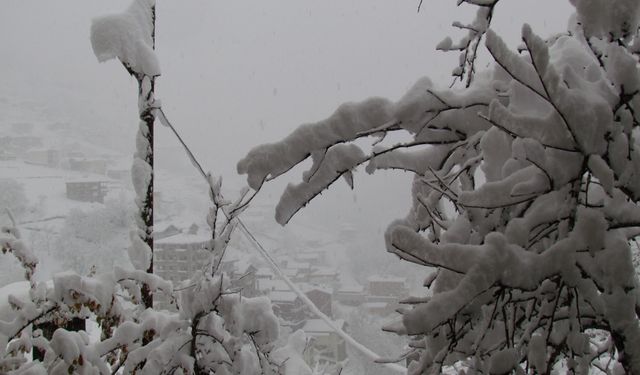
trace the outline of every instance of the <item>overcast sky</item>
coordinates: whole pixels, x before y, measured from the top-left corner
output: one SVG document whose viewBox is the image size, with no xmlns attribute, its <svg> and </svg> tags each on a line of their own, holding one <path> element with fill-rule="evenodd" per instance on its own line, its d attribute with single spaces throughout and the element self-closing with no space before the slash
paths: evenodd
<svg viewBox="0 0 640 375">
<path fill-rule="evenodd" d="M 373 95 L 396 99 L 420 77 L 429 75 L 436 83 L 447 84 L 458 55 L 435 52 L 434 46 L 447 35 L 458 35 L 449 25 L 456 19 L 466 23 L 472 19 L 471 6 L 456 8 L 454 0 L 425 0 L 421 12 L 416 13 L 418 0 L 278 0 L 214 1 L 208 0 L 160 1 L 157 6 L 157 48 L 162 70 L 156 90 L 166 112 L 208 169 L 223 175 L 233 185 L 240 185 L 241 179 L 235 175 L 235 164 L 254 145 L 280 139 L 302 123 L 320 120 L 328 116 L 344 101 L 358 101 Z M 109 130 L 102 140 L 123 151 L 133 150 L 133 136 L 136 126 L 136 84 L 117 62 L 97 63 L 88 40 L 90 23 L 93 17 L 125 9 L 130 0 L 66 0 L 54 1 L 4 0 L 0 12 L 0 97 L 44 103 L 51 111 L 51 120 L 65 120 L 83 127 Z M 409 191 L 408 176 L 379 179 L 356 175 L 356 186 L 361 188 L 355 205 L 355 195 L 340 187 L 310 206 L 310 212 L 329 216 L 335 214 L 352 218 L 374 216 L 378 233 L 390 219 L 404 214 Z M 571 10 L 568 1 L 548 0 L 506 0 L 499 3 L 492 25 L 514 48 L 518 43 L 521 24 L 527 21 L 542 35 L 564 30 Z M 158 131 L 158 150 L 167 150 L 158 160 L 189 166 L 185 160 L 171 161 L 182 154 L 168 150 L 176 145 L 165 128 Z M 264 193 L 264 200 L 275 202 L 279 186 Z M 402 195 L 400 201 L 386 193 L 393 192 Z"/>
</svg>

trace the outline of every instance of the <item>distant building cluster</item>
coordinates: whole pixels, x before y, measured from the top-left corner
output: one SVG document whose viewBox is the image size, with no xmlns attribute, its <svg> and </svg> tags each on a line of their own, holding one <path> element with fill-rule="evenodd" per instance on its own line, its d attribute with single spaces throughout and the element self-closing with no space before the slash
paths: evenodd
<svg viewBox="0 0 640 375">
<path fill-rule="evenodd" d="M 84 202 L 94 202 L 103 203 L 106 195 L 111 188 L 120 184 L 124 181 L 130 180 L 130 167 L 113 155 L 90 156 L 79 150 L 84 147 L 81 143 L 72 143 L 59 145 L 49 144 L 46 136 L 32 134 L 33 126 L 27 123 L 18 123 L 13 126 L 11 131 L 0 133 L 0 161 L 21 162 L 37 166 L 73 171 L 77 177 L 67 180 L 64 174 L 60 176 L 65 185 L 67 199 Z"/>
<path fill-rule="evenodd" d="M 387 315 L 398 307 L 399 301 L 409 294 L 405 278 L 393 277 L 373 276 L 369 278 L 366 286 L 342 283 L 339 270 L 330 266 L 326 251 L 321 248 L 301 249 L 292 255 L 282 254 L 274 256 L 284 274 L 288 276 L 323 313 L 333 319 L 335 325 L 347 330 L 347 323 L 334 317 L 334 305 L 359 306 L 374 314 Z M 270 298 L 275 313 L 280 319 L 282 326 L 295 330 L 302 329 L 312 338 L 311 344 L 305 352 L 305 358 L 312 366 L 315 362 L 334 364 L 344 361 L 347 357 L 345 341 L 322 320 L 318 319 L 306 306 L 298 295 L 270 268 L 247 263 L 245 259 L 238 257 L 236 252 L 228 252 L 221 264 L 222 270 L 230 277 L 232 288 L 239 291 L 243 296 L 252 297 L 266 295 Z M 200 230 L 194 223 L 189 228 L 182 230 L 173 225 L 163 226 L 159 225 L 155 235 L 154 272 L 177 285 L 182 281 L 187 279 L 197 270 L 203 268 L 210 257 L 206 247 L 210 238 L 208 233 Z M 175 309 L 169 301 L 156 301 L 160 308 Z"/>
</svg>

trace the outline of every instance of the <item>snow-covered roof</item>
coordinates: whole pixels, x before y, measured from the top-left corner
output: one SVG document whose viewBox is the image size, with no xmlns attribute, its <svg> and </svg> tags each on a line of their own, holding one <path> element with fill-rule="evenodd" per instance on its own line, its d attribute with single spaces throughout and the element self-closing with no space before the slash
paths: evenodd
<svg viewBox="0 0 640 375">
<path fill-rule="evenodd" d="M 362 305 L 368 309 L 382 309 L 387 307 L 388 303 L 384 302 L 368 302 Z"/>
<path fill-rule="evenodd" d="M 286 291 L 273 291 L 269 293 L 269 298 L 270 298 L 272 302 L 294 302 L 298 297 L 294 292 Z"/>
<path fill-rule="evenodd" d="M 336 269 L 329 267 L 321 267 L 312 272 L 312 276 L 333 276 L 338 275 L 338 271 Z"/>
<path fill-rule="evenodd" d="M 238 271 L 241 275 L 249 273 L 252 269 L 257 269 L 254 265 L 248 262 L 246 262 L 242 259 L 240 259 L 237 264 L 238 270 Z"/>
<path fill-rule="evenodd" d="M 78 177 L 74 177 L 66 180 L 65 183 L 70 184 L 77 184 L 98 183 L 105 183 L 111 181 L 113 181 L 109 178 L 104 176 L 95 177 L 85 176 L 82 176 Z"/>
<path fill-rule="evenodd" d="M 157 223 L 157 221 L 154 225 L 153 230 L 154 228 L 154 232 L 162 232 L 168 229 L 173 228 L 180 230 L 179 229 L 177 226 L 170 222 L 163 222 Z"/>
<path fill-rule="evenodd" d="M 158 248 L 153 250 L 159 253 L 161 253 L 166 252 L 170 254 L 192 251 L 185 248 L 166 249 L 164 248 Z"/>
<path fill-rule="evenodd" d="M 154 243 L 159 244 L 182 244 L 203 243 L 210 240 L 211 236 L 205 233 L 192 234 L 186 233 L 179 233 L 165 238 L 159 239 Z"/>
<path fill-rule="evenodd" d="M 319 319 L 308 319 L 302 329 L 302 330 L 309 334 L 320 333 L 331 333 L 335 331 L 323 320 Z M 339 319 L 332 322 L 338 327 L 343 329 L 345 321 L 341 319 Z"/>
<path fill-rule="evenodd" d="M 273 272 L 270 268 L 266 267 L 260 267 L 255 271 L 256 276 L 273 276 Z"/>
<path fill-rule="evenodd" d="M 365 288 L 363 286 L 359 285 L 343 285 L 345 286 L 341 286 L 338 290 L 339 293 L 363 293 Z"/>
<path fill-rule="evenodd" d="M 324 285 L 320 285 L 311 283 L 303 282 L 298 282 L 300 283 L 296 283 L 299 289 L 306 293 L 307 292 L 314 290 L 318 290 L 327 293 L 332 294 L 332 290 Z"/>
<path fill-rule="evenodd" d="M 306 262 L 288 262 L 287 264 L 287 268 L 292 269 L 308 269 L 311 267 L 310 263 Z"/>
<path fill-rule="evenodd" d="M 316 260 L 319 256 L 320 258 L 321 254 L 317 252 L 306 252 L 304 253 L 296 254 L 295 257 L 296 259 L 309 261 L 310 260 Z"/>
<path fill-rule="evenodd" d="M 370 282 L 389 282 L 400 283 L 404 283 L 406 282 L 406 278 L 400 277 L 384 276 L 374 275 L 376 276 L 372 276 L 367 279 Z"/>
<path fill-rule="evenodd" d="M 281 269 L 282 273 L 287 276 L 290 277 L 296 276 L 299 272 L 299 270 L 297 269 Z"/>
</svg>

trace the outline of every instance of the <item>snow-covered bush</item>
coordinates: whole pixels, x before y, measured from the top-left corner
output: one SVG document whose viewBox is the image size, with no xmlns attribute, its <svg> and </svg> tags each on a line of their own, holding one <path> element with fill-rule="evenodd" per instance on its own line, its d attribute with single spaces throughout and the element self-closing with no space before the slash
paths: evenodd
<svg viewBox="0 0 640 375">
<path fill-rule="evenodd" d="M 82 210 L 76 209 L 69 211 L 58 236 L 48 246 L 56 249 L 58 259 L 53 259 L 58 261 L 63 270 L 71 270 L 83 275 L 88 274 L 92 268 L 99 273 L 106 272 L 112 269 L 114 265 L 124 266 L 128 265 L 126 250 L 129 245 L 129 232 L 133 216 L 132 205 L 123 197 L 106 199 L 104 206 L 94 207 L 89 210 Z"/>
<path fill-rule="evenodd" d="M 28 199 L 26 196 L 24 186 L 14 179 L 8 178 L 0 178 L 0 226 L 8 226 L 12 224 L 6 212 L 8 211 L 18 221 L 24 220 L 25 213 L 27 213 L 29 205 Z M 17 281 L 22 279 L 22 273 L 18 261 L 10 260 L 6 262 L 0 262 L 0 285 L 5 285 L 11 282 Z"/>
<path fill-rule="evenodd" d="M 405 260 L 438 270 L 424 281 L 433 293 L 430 297 L 409 299 L 399 322 L 385 329 L 413 337 L 412 346 L 419 359 L 410 364 L 409 373 L 440 373 L 445 365 L 463 365 L 471 373 L 547 373 L 555 367 L 586 375 L 591 370 L 640 373 L 640 297 L 629 244 L 640 232 L 640 135 L 639 2 L 632 0 L 571 0 L 577 11 L 567 32 L 543 41 L 527 24 L 522 27 L 522 47 L 513 52 L 489 26 L 499 0 L 479 1 L 459 1 L 479 7 L 472 24 L 453 23 L 469 33 L 458 44 L 447 38 L 437 46 L 441 50 L 460 50 L 461 59 L 453 74 L 465 84 L 463 88 L 437 88 L 427 79 L 421 79 L 396 103 L 378 97 L 342 105 L 329 119 L 303 125 L 279 142 L 257 146 L 238 165 L 238 172 L 247 174 L 249 185 L 257 191 L 265 181 L 278 177 L 310 157 L 312 164 L 300 183 L 287 185 L 276 210 L 276 220 L 284 226 L 296 212 L 341 177 L 353 187 L 353 171 L 363 164 L 368 174 L 380 169 L 396 169 L 413 172 L 412 207 L 407 216 L 392 223 L 385 234 L 387 250 Z M 483 43 L 495 63 L 486 71 L 476 72 L 475 60 Z M 385 136 L 395 132 L 409 134 L 411 141 L 393 144 L 385 143 Z M 365 151 L 353 141 L 374 138 L 370 151 Z"/>
<path fill-rule="evenodd" d="M 242 199 L 232 202 L 224 201 L 220 195 L 220 180 L 210 179 L 213 205 L 209 217 L 213 235 L 208 247 L 212 255 L 200 271 L 177 287 L 156 275 L 140 270 L 129 270 L 118 267 L 108 272 L 85 276 L 70 272 L 55 275 L 51 283 L 36 282 L 32 277 L 38 261 L 22 241 L 16 227 L 5 227 L 0 235 L 0 244 L 3 253 L 13 253 L 23 265 L 31 287 L 21 295 L 10 295 L 8 303 L 14 310 L 9 321 L 0 321 L 0 373 L 14 371 L 18 374 L 110 374 L 114 373 L 171 374 L 292 374 L 300 368 L 301 355 L 289 347 L 273 348 L 279 333 L 278 320 L 272 310 L 270 301 L 266 297 L 244 298 L 238 290 L 229 290 L 229 280 L 218 268 L 234 227 L 237 213 L 241 212 Z M 177 312 L 172 312 L 145 307 L 141 289 L 146 285 L 153 294 L 161 293 L 176 304 Z M 59 327 L 49 339 L 37 328 L 39 323 L 52 322 L 61 327 L 74 318 L 88 319 L 87 331 L 74 332 Z M 27 355 L 34 347 L 45 353 L 43 361 L 29 361 Z"/>
<path fill-rule="evenodd" d="M 2 212 L 2 217 L 0 220 L 0 225 L 8 225 L 9 223 L 5 214 L 6 210 L 9 210 L 14 215 L 17 220 L 20 220 L 27 209 L 28 204 L 28 200 L 25 194 L 24 186 L 14 179 L 8 178 L 0 178 L 0 209 Z"/>
</svg>

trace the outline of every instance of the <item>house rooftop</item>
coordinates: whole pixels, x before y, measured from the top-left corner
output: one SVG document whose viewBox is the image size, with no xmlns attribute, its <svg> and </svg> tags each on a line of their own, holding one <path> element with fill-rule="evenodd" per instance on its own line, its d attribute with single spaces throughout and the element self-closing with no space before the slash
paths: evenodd
<svg viewBox="0 0 640 375">
<path fill-rule="evenodd" d="M 363 293 L 365 289 L 363 286 L 359 285 L 351 284 L 353 285 L 347 285 L 341 286 L 338 290 L 339 293 Z"/>
<path fill-rule="evenodd" d="M 305 324 L 302 328 L 302 330 L 311 335 L 316 334 L 326 334 L 335 332 L 324 320 L 318 319 L 308 319 Z M 344 328 L 345 320 L 339 319 L 332 322 L 339 328 L 342 329 Z"/>
<path fill-rule="evenodd" d="M 310 263 L 306 262 L 288 262 L 287 264 L 287 268 L 292 269 L 308 269 L 311 267 Z"/>
<path fill-rule="evenodd" d="M 111 179 L 105 176 L 75 176 L 71 178 L 68 178 L 65 182 L 68 184 L 75 184 L 96 183 L 106 183 L 111 181 Z"/>
<path fill-rule="evenodd" d="M 297 274 L 298 276 L 299 270 L 297 269 L 281 269 L 282 273 L 288 277 L 295 277 Z"/>
<path fill-rule="evenodd" d="M 204 244 L 211 239 L 210 234 L 206 233 L 191 234 L 187 233 L 180 233 L 160 239 L 155 241 L 156 244 L 187 244 L 200 243 Z"/>
<path fill-rule="evenodd" d="M 329 294 L 333 294 L 332 293 L 331 289 L 326 287 L 322 285 L 313 284 L 305 283 L 298 283 L 298 287 L 304 292 L 306 293 L 311 291 L 316 290 Z"/>
<path fill-rule="evenodd" d="M 286 291 L 273 291 L 269 293 L 269 298 L 270 298 L 272 302 L 294 302 L 298 297 L 294 292 Z"/>
<path fill-rule="evenodd" d="M 406 278 L 400 277 L 387 276 L 383 276 L 375 275 L 376 276 L 372 276 L 367 279 L 370 282 L 387 282 L 400 283 L 404 283 L 406 282 Z"/>
<path fill-rule="evenodd" d="M 336 269 L 329 267 L 321 267 L 312 272 L 311 276 L 333 276 L 338 275 L 338 271 Z"/>
<path fill-rule="evenodd" d="M 297 259 L 305 261 L 313 261 L 318 259 L 321 255 L 320 253 L 314 252 L 308 252 L 306 253 L 296 254 L 295 257 Z"/>
<path fill-rule="evenodd" d="M 157 223 L 154 223 L 154 232 L 162 232 L 168 229 L 173 228 L 180 230 L 179 229 L 174 223 L 168 222 L 161 222 Z"/>
<path fill-rule="evenodd" d="M 368 302 L 362 305 L 367 309 L 375 309 L 386 308 L 388 305 L 388 303 L 384 302 Z"/>
<path fill-rule="evenodd" d="M 260 267 L 255 271 L 256 276 L 273 276 L 274 274 L 272 270 L 270 268 L 266 267 Z"/>
</svg>

